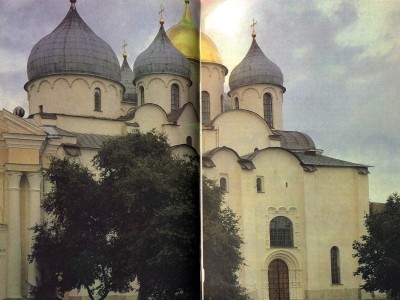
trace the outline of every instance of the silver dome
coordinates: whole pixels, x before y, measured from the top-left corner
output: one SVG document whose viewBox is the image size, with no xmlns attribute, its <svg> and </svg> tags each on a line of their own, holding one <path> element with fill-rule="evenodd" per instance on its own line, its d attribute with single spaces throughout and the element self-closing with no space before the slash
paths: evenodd
<svg viewBox="0 0 400 300">
<path fill-rule="evenodd" d="M 104 78 L 119 82 L 120 80 L 120 71 L 119 62 L 114 52 L 110 46 L 93 32 L 91 28 L 84 22 L 78 13 L 74 5 L 72 5 L 68 13 L 64 19 L 53 32 L 41 39 L 32 49 L 28 61 L 27 71 L 29 81 L 48 75 L 59 74 L 86 74 Z"/>
<path fill-rule="evenodd" d="M 132 69 L 131 69 L 127 60 L 127 57 L 124 53 L 124 59 L 123 63 L 121 67 L 121 82 L 124 86 L 125 87 L 125 91 L 123 96 L 123 100 L 129 102 L 133 102 L 136 106 L 136 102 L 137 96 L 135 87 L 133 83 L 134 75 Z"/>
<path fill-rule="evenodd" d="M 234 68 L 230 76 L 229 85 L 231 90 L 241 87 L 254 84 L 271 84 L 281 86 L 283 86 L 283 75 L 279 67 L 265 56 L 265 55 L 258 45 L 254 37 L 252 44 L 247 54 L 240 64 Z"/>
<path fill-rule="evenodd" d="M 190 79 L 191 71 L 190 63 L 184 55 L 175 48 L 167 36 L 162 24 L 160 29 L 154 40 L 147 49 L 138 56 L 135 61 L 134 66 L 135 83 L 137 79 L 145 75 L 152 74 L 172 74 L 182 76 Z"/>
</svg>

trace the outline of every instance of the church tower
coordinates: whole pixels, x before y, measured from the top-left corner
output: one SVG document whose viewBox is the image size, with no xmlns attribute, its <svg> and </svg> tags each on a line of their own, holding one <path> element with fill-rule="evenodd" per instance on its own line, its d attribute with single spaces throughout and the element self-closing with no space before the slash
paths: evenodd
<svg viewBox="0 0 400 300">
<path fill-rule="evenodd" d="M 271 129 L 283 130 L 282 112 L 283 94 L 286 90 L 283 86 L 283 75 L 279 67 L 269 59 L 265 55 L 257 43 L 254 27 L 256 23 L 253 21 L 253 29 L 252 36 L 253 40 L 250 48 L 244 59 L 233 69 L 229 80 L 231 103 L 231 108 L 238 109 L 243 109 L 252 111 L 263 117 Z"/>
</svg>

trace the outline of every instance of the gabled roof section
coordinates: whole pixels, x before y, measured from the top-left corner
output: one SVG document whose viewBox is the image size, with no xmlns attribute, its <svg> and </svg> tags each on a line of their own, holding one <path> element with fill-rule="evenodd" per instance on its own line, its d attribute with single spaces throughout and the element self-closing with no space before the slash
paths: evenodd
<svg viewBox="0 0 400 300">
<path fill-rule="evenodd" d="M 30 122 L 13 114 L 7 110 L 3 109 L 0 113 L 0 134 L 8 133 L 9 134 L 17 134 L 32 135 L 45 136 L 46 134 L 41 128 Z"/>
</svg>

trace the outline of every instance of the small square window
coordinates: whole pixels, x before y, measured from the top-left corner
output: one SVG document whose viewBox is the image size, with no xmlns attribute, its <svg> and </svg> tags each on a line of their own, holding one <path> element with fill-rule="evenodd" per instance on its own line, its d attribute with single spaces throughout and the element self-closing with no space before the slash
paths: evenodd
<svg viewBox="0 0 400 300">
<path fill-rule="evenodd" d="M 261 176 L 257 176 L 256 181 L 256 188 L 258 193 L 263 193 L 264 191 L 264 178 Z"/>
</svg>

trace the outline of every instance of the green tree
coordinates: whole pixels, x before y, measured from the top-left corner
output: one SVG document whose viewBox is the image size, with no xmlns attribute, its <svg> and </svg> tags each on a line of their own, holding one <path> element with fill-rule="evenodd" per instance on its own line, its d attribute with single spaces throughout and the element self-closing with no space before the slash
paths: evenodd
<svg viewBox="0 0 400 300">
<path fill-rule="evenodd" d="M 113 193 L 109 196 L 116 198 L 121 203 L 119 215 L 124 216 L 121 220 L 128 219 L 132 221 L 119 223 L 119 230 L 126 238 L 133 240 L 133 250 L 137 263 L 136 273 L 140 287 L 139 292 L 139 299 L 170 299 L 174 298 L 189 299 L 199 299 L 200 279 L 199 243 L 200 245 L 199 176 L 198 161 L 192 158 L 180 159 L 171 155 L 171 149 L 166 140 L 165 136 L 152 133 L 128 135 L 105 143 L 94 160 L 96 166 L 101 172 L 101 177 L 104 183 Z"/>
<path fill-rule="evenodd" d="M 358 260 L 359 266 L 354 274 L 361 275 L 365 283 L 360 287 L 369 292 L 378 291 L 387 293 L 396 300 L 400 298 L 400 197 L 396 192 L 388 198 L 383 210 L 380 212 L 376 212 L 366 216 L 365 223 L 368 234 L 361 237 L 361 242 L 357 241 L 353 242 L 353 248 L 358 252 L 354 255 Z"/>
<path fill-rule="evenodd" d="M 221 188 L 217 187 L 215 183 L 209 179 L 203 178 L 203 256 L 205 276 L 204 285 L 204 299 L 209 300 L 230 299 L 241 300 L 249 299 L 245 289 L 240 286 L 237 274 L 244 261 L 240 249 L 243 243 L 239 233 L 238 220 L 236 216 L 229 207 L 225 206 L 223 200 L 223 192 Z"/>
<path fill-rule="evenodd" d="M 105 197 L 104 186 L 95 181 L 92 174 L 85 168 L 78 164 L 65 159 L 53 159 L 45 177 L 52 185 L 52 189 L 46 196 L 45 200 L 42 204 L 42 208 L 48 216 L 48 221 L 34 226 L 34 243 L 30 261 L 37 260 L 41 273 L 41 279 L 40 284 L 31 290 L 35 298 L 41 299 L 54 296 L 55 287 L 60 295 L 74 289 L 86 289 L 91 299 L 98 295 L 100 299 L 104 299 L 110 291 L 123 292 L 131 290 L 130 284 L 135 278 L 135 274 L 128 268 L 133 262 L 127 247 L 120 246 L 124 243 L 115 233 L 112 222 L 114 204 Z"/>
<path fill-rule="evenodd" d="M 180 159 L 172 155 L 165 136 L 152 132 L 145 134 L 131 134 L 106 141 L 93 160 L 94 166 L 99 173 L 99 180 L 95 181 L 89 171 L 78 164 L 65 160 L 54 159 L 46 175 L 53 185 L 53 189 L 46 197 L 42 206 L 46 213 L 50 215 L 49 222 L 35 227 L 35 241 L 31 260 L 37 260 L 45 276 L 51 278 L 33 291 L 43 293 L 56 286 L 61 294 L 75 288 L 88 290 L 90 298 L 94 299 L 96 293 L 103 300 L 110 291 L 125 292 L 132 290 L 130 283 L 135 279 L 139 282 L 139 299 L 197 299 L 199 295 L 199 179 L 198 162 L 191 158 Z M 61 274 L 62 280 L 58 283 L 54 274 Z"/>
</svg>

